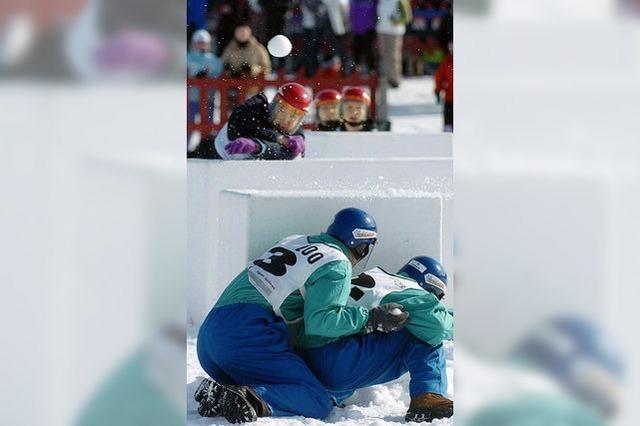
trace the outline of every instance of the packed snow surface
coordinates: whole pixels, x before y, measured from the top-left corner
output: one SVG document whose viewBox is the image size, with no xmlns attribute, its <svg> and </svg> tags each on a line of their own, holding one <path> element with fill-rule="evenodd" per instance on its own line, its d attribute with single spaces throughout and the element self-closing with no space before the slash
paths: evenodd
<svg viewBox="0 0 640 426">
<path fill-rule="evenodd" d="M 284 417 L 262 418 L 253 424 L 279 426 L 322 425 L 351 426 L 359 425 L 376 426 L 405 424 L 404 416 L 408 408 L 410 398 L 408 393 L 409 375 L 406 374 L 399 379 L 384 385 L 379 385 L 359 390 L 350 398 L 346 402 L 345 408 L 334 408 L 329 417 L 323 421 L 301 417 Z M 196 353 L 196 338 L 190 337 L 187 344 L 187 425 L 194 425 L 205 426 L 230 424 L 223 418 L 203 418 L 197 412 L 197 404 L 193 397 L 195 390 L 202 379 L 207 376 L 200 366 Z M 453 399 L 453 342 L 445 342 L 449 397 Z M 436 426 L 449 426 L 454 424 L 452 419 L 439 419 L 429 423 L 421 423 Z M 191 335 L 195 334 L 195 330 L 191 330 Z M 409 423 L 414 426 L 419 423 Z"/>
<path fill-rule="evenodd" d="M 389 89 L 387 93 L 388 113 L 391 124 L 391 130 L 395 133 L 428 133 L 441 132 L 443 128 L 442 105 L 437 104 L 434 94 L 434 82 L 432 77 L 428 76 L 404 78 L 398 89 Z"/>
</svg>

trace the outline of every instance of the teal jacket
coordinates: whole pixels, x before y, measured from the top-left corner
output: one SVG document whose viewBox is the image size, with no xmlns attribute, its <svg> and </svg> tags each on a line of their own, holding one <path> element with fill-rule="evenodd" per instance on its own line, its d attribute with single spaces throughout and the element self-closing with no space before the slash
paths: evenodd
<svg viewBox="0 0 640 426">
<path fill-rule="evenodd" d="M 352 266 L 348 260 L 340 260 L 327 263 L 316 270 L 304 283 L 305 293 L 304 299 L 299 290 L 294 291 L 284 301 L 280 308 L 282 315 L 286 321 L 290 323 L 303 321 L 299 326 L 301 335 L 309 335 L 323 341 L 354 334 L 360 331 L 368 319 L 368 309 L 352 306 L 347 306 L 351 285 Z M 229 285 L 220 297 L 215 306 L 215 308 L 238 303 L 255 303 L 273 312 L 273 308 L 269 303 L 250 282 L 246 267 Z M 349 250 L 338 240 L 324 233 L 319 235 L 309 237 L 310 243 L 324 243 L 340 250 L 349 258 Z"/>
<path fill-rule="evenodd" d="M 406 325 L 407 330 L 420 339 L 433 346 L 437 346 L 445 340 L 452 340 L 454 336 L 453 327 L 454 319 L 453 315 L 439 299 L 433 294 L 425 290 L 420 289 L 408 289 L 390 293 L 383 298 L 381 304 L 392 303 L 397 303 L 403 306 L 404 310 L 410 313 L 409 321 Z M 399 274 L 406 279 L 410 279 L 406 274 Z"/>
<path fill-rule="evenodd" d="M 390 293 L 381 300 L 381 304 L 394 303 L 402 305 L 404 310 L 410 313 L 409 320 L 405 328 L 418 338 L 432 346 L 437 346 L 445 340 L 453 340 L 453 314 L 430 292 L 420 289 L 407 289 Z M 335 336 L 331 338 L 312 335 L 305 330 L 305 332 L 300 331 L 296 342 L 296 346 L 307 348 L 319 347 L 337 340 L 343 336 Z M 405 275 L 399 275 L 406 279 L 411 279 Z"/>
</svg>

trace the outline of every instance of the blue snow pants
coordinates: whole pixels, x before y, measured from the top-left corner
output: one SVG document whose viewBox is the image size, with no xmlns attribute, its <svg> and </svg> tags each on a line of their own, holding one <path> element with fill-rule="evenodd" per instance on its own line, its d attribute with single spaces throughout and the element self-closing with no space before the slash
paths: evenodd
<svg viewBox="0 0 640 426">
<path fill-rule="evenodd" d="M 287 326 L 283 319 L 257 304 L 233 304 L 212 309 L 200 328 L 197 341 L 197 353 L 201 365 L 211 378 L 221 384 L 250 385 L 270 407 L 274 416 L 292 416 L 299 415 L 320 419 L 329 415 L 333 405 L 329 394 L 302 359 L 294 351 L 289 345 L 289 335 Z"/>
<path fill-rule="evenodd" d="M 297 349 L 299 353 L 316 376 L 329 391 L 332 397 L 341 402 L 358 389 L 395 380 L 407 372 L 410 373 L 410 393 L 412 397 L 429 392 L 446 395 L 447 389 L 446 360 L 442 344 L 433 347 L 415 337 L 405 329 L 391 333 L 375 333 L 351 336 L 317 348 Z"/>
</svg>

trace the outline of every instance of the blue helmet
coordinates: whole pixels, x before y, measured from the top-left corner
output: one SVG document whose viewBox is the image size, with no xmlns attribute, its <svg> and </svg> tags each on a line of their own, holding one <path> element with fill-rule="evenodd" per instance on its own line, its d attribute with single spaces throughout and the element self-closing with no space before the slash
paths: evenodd
<svg viewBox="0 0 640 426">
<path fill-rule="evenodd" d="M 446 295 L 447 285 L 447 273 L 441 264 L 433 258 L 426 256 L 419 256 L 413 258 L 397 272 L 400 274 L 404 274 L 419 283 L 422 288 L 432 293 L 441 299 Z"/>
<path fill-rule="evenodd" d="M 336 238 L 345 244 L 354 254 L 357 260 L 361 260 L 369 253 L 371 245 L 375 244 L 377 237 L 377 226 L 373 217 L 366 212 L 360 209 L 351 207 L 341 210 L 336 214 L 332 223 L 327 229 L 326 233 Z"/>
</svg>

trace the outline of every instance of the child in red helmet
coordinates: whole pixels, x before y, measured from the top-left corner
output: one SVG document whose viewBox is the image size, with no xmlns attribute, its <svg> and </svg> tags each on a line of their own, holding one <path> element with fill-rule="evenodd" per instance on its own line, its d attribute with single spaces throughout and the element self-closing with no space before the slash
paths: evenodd
<svg viewBox="0 0 640 426">
<path fill-rule="evenodd" d="M 248 99 L 245 103 L 234 108 L 229 120 L 220 131 L 216 137 L 213 146 L 209 147 L 211 155 L 202 155 L 207 158 L 226 159 L 247 159 L 290 160 L 304 154 L 305 149 L 304 140 L 304 135 L 301 125 L 312 103 L 312 98 L 306 88 L 294 81 L 283 85 L 279 88 L 273 100 L 269 102 L 266 95 L 262 92 Z"/>
<path fill-rule="evenodd" d="M 342 95 L 337 90 L 331 89 L 325 89 L 318 92 L 314 100 L 316 111 L 317 130 L 322 131 L 338 131 L 342 123 L 340 116 L 340 106 Z"/>
<path fill-rule="evenodd" d="M 362 87 L 346 87 L 342 93 L 341 111 L 343 120 L 340 130 L 345 131 L 370 131 L 374 129 L 373 122 L 368 118 L 371 99 L 368 91 Z"/>
</svg>

